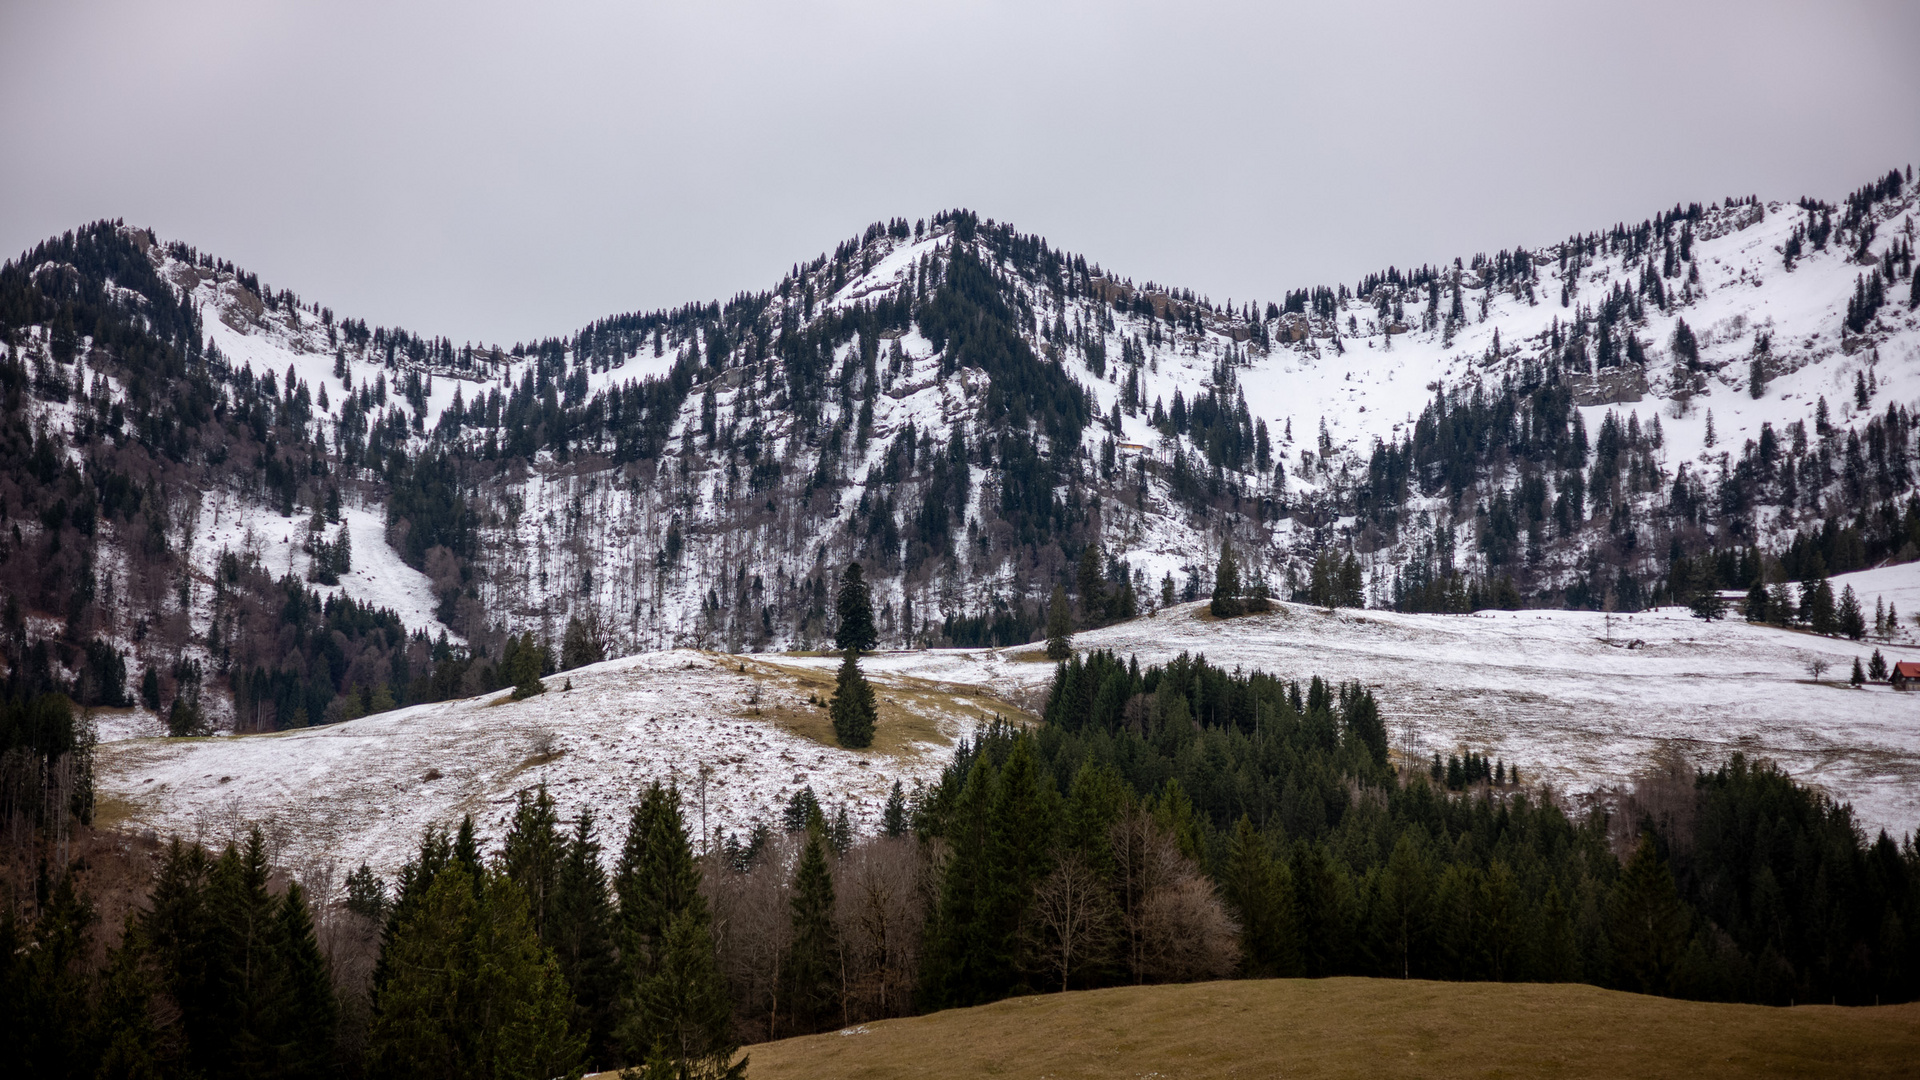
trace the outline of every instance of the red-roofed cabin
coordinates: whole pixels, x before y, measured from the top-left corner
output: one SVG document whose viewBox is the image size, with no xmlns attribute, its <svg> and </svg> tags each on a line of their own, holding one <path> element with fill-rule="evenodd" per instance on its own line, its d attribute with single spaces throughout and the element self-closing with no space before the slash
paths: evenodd
<svg viewBox="0 0 1920 1080">
<path fill-rule="evenodd" d="M 1889 680 L 1891 686 L 1897 690 L 1904 690 L 1920 688 L 1920 662 L 1901 661 L 1894 664 Z"/>
</svg>

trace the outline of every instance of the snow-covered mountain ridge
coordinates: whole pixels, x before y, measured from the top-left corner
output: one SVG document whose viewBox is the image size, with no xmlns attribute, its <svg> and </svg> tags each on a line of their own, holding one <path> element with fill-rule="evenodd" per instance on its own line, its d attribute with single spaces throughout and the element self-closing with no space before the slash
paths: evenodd
<svg viewBox="0 0 1920 1080">
<path fill-rule="evenodd" d="M 1909 523 L 1865 514 L 1911 491 L 1912 409 L 1920 396 L 1920 320 L 1911 303 L 1914 184 L 1896 170 L 1836 205 L 1743 199 L 1685 207 L 1550 246 L 1373 275 L 1353 285 L 1304 289 L 1272 303 L 1216 303 L 1178 288 L 1137 282 L 966 211 L 881 224 L 792 272 L 769 292 L 602 320 L 570 336 L 504 348 L 367 328 L 191 249 L 124 228 L 147 266 L 101 272 L 109 293 L 155 328 L 181 307 L 224 434 L 164 436 L 112 425 L 155 389 L 116 371 L 116 343 L 31 316 L 10 322 L 11 348 L 39 385 L 78 386 L 76 394 L 37 393 L 25 407 L 82 470 L 90 444 L 161 446 L 199 474 L 200 494 L 172 496 L 170 541 L 193 568 L 185 591 L 146 589 L 109 544 L 94 565 L 122 612 L 100 629 L 128 646 L 137 620 L 179 615 L 172 651 L 222 670 L 236 630 L 217 603 L 222 554 L 245 549 L 269 573 L 309 579 L 344 521 L 362 569 L 319 589 L 400 611 L 405 625 L 497 658 L 507 632 L 530 631 L 557 648 L 570 620 L 583 620 L 614 655 L 677 646 L 746 650 L 814 644 L 831 635 L 828 594 L 841 564 L 865 561 L 888 643 L 1030 640 L 1049 591 L 1065 583 L 1090 623 L 1122 610 L 1087 603 L 1074 563 L 1097 541 L 1100 590 L 1144 608 L 1204 590 L 1223 539 L 1282 596 L 1314 590 L 1316 560 L 1352 560 L 1345 602 L 1419 609 L 1491 600 L 1497 582 L 1534 604 L 1631 608 L 1693 587 L 1671 579 L 1675 555 L 1784 550 L 1798 528 L 1833 519 L 1867 552 L 1900 553 Z M 48 255 L 11 265 L 44 293 L 82 270 Z M 316 684 L 312 658 L 262 654 L 247 663 Z M 330 677 L 338 694 L 382 677 L 356 659 Z M 173 299 L 120 283 L 142 272 L 164 281 Z M 442 654 L 419 641 L 409 661 L 413 680 Z M 373 520 L 395 556 L 370 549 Z"/>
</svg>

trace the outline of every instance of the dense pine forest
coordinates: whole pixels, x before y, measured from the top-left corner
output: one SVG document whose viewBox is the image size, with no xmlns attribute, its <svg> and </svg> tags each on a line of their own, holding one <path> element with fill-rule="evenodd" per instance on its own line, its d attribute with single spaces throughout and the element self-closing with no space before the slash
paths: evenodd
<svg viewBox="0 0 1920 1080">
<path fill-rule="evenodd" d="M 990 726 L 963 744 L 936 785 L 892 793 L 880 835 L 858 836 L 807 787 L 795 796 L 779 826 L 712 838 L 691 835 L 679 790 L 653 785 L 624 821 L 560 820 L 543 786 L 523 791 L 505 837 L 477 836 L 472 819 L 425 834 L 413 859 L 390 881 L 364 866 L 316 896 L 277 865 L 258 826 L 216 852 L 180 840 L 143 846 L 88 830 L 86 784 L 70 781 L 15 856 L 0 936 L 6 1018 L 21 1065 L 34 1076 L 540 1076 L 635 1065 L 648 1076 L 723 1076 L 741 1044 L 1015 995 L 1124 984 L 1275 975 L 1589 982 L 1633 991 L 1721 1001 L 1875 1003 L 1917 996 L 1920 859 L 1912 838 L 1864 837 L 1847 809 L 1738 754 L 1711 772 L 1666 767 L 1643 774 L 1614 810 L 1572 815 L 1512 763 L 1468 758 L 1410 770 L 1393 765 L 1386 717 L 1365 687 L 1224 671 L 1195 656 L 1153 667 L 1098 651 L 1060 663 L 1040 727 Z M 8 737 L 71 748 L 76 720 L 67 699 L 50 693 L 6 712 Z"/>
</svg>

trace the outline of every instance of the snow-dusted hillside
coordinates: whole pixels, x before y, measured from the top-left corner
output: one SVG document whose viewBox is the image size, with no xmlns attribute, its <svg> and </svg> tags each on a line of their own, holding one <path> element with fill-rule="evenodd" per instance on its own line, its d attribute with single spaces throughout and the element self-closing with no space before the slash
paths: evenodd
<svg viewBox="0 0 1920 1080">
<path fill-rule="evenodd" d="M 364 861 L 387 873 L 409 858 L 425 826 L 450 824 L 470 812 L 485 835 L 503 836 L 517 793 L 544 782 L 565 816 L 591 806 L 615 845 L 628 810 L 650 782 L 677 783 L 686 797 L 690 828 L 708 834 L 747 833 L 755 822 L 775 825 L 788 798 L 810 784 L 831 815 L 843 804 L 858 831 L 875 831 L 891 785 L 937 778 L 954 740 L 995 716 L 1022 719 L 1018 709 L 971 689 L 900 676 L 875 680 L 883 711 L 874 749 L 854 753 L 821 740 L 828 727 L 822 707 L 808 704 L 809 695 L 830 696 L 831 678 L 682 649 L 610 661 L 547 679 L 550 692 L 517 702 L 504 693 L 409 708 L 330 726 L 262 735 L 203 739 L 123 739 L 102 743 L 98 767 L 103 804 L 121 827 L 217 842 L 253 823 L 262 823 L 294 867 L 315 867 L 331 859 L 344 871 Z"/>
<path fill-rule="evenodd" d="M 1677 751 L 1697 767 L 1716 767 L 1734 752 L 1777 762 L 1801 781 L 1854 805 L 1863 827 L 1904 835 L 1920 827 L 1920 694 L 1846 684 L 1851 663 L 1879 647 L 1889 660 L 1920 660 L 1920 641 L 1907 632 L 1894 642 L 1853 643 L 1735 621 L 1704 623 L 1673 607 L 1612 618 L 1596 612 L 1527 611 L 1448 616 L 1280 605 L 1274 613 L 1219 622 L 1203 616 L 1204 602 L 1077 636 L 1076 646 L 1138 657 L 1143 666 L 1190 651 L 1228 668 L 1259 669 L 1304 681 L 1310 676 L 1363 682 L 1379 697 L 1397 755 L 1409 754 L 1422 768 L 1431 754 L 1472 751 L 1519 765 L 1525 776 L 1576 798 L 1622 788 L 1664 748 Z M 1052 679 L 1053 665 L 993 650 L 934 650 L 881 656 L 868 665 L 877 672 L 982 684 L 1005 693 L 1042 690 Z M 1898 588 L 1920 592 L 1920 571 L 1908 567 Z M 1832 665 L 1817 683 L 1807 664 L 1818 657 Z"/>
<path fill-rule="evenodd" d="M 366 861 L 385 871 L 405 860 L 423 827 L 471 813 L 491 837 L 502 835 L 516 792 L 544 782 L 568 817 L 588 806 L 613 829 L 647 782 L 680 783 L 697 830 L 704 771 L 706 830 L 741 831 L 776 818 L 787 797 L 809 783 L 830 807 L 844 802 L 859 830 L 873 831 L 890 783 L 931 780 L 951 755 L 951 740 L 992 715 L 1018 715 L 1002 701 L 1038 701 L 1054 673 L 1035 651 L 971 649 L 882 653 L 865 661 L 884 699 L 880 751 L 848 752 L 823 741 L 824 723 L 802 694 L 830 686 L 833 659 L 774 654 L 748 659 L 685 651 L 642 654 L 549 678 L 549 694 L 509 704 L 502 695 L 415 707 L 328 727 L 268 735 L 193 740 L 123 739 L 101 745 L 99 791 L 127 827 L 219 840 L 248 822 L 265 821 L 295 866 Z M 1145 665 L 1194 651 L 1223 666 L 1364 682 L 1381 701 L 1397 756 L 1423 768 L 1428 756 L 1471 750 L 1519 766 L 1527 780 L 1580 800 L 1621 788 L 1658 753 L 1677 752 L 1697 766 L 1715 766 L 1735 751 L 1778 762 L 1802 782 L 1853 804 L 1862 827 L 1905 834 L 1920 826 L 1920 695 L 1845 684 L 1851 662 L 1877 646 L 1892 660 L 1920 658 L 1916 636 L 1860 644 L 1737 622 L 1704 623 L 1675 608 L 1613 617 L 1591 612 L 1529 611 L 1453 616 L 1281 606 L 1272 614 L 1215 622 L 1198 603 L 1078 636 L 1076 646 L 1136 656 Z M 1885 597 L 1920 612 L 1920 569 L 1910 566 L 1840 578 L 1868 598 Z M 1832 665 L 1820 683 L 1810 679 L 1807 662 L 1820 657 Z"/>
</svg>

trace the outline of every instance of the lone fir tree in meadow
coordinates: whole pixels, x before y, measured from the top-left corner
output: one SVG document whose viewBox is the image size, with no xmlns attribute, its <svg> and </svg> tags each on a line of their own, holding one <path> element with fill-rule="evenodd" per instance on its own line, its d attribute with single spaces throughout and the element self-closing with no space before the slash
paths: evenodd
<svg viewBox="0 0 1920 1080">
<path fill-rule="evenodd" d="M 841 745 L 851 748 L 864 748 L 872 744 L 877 716 L 877 707 L 873 689 L 859 669 L 856 651 L 849 646 L 845 652 L 837 678 L 836 692 L 830 707 L 830 715 L 835 735 Z"/>
<path fill-rule="evenodd" d="M 1064 589 L 1057 585 L 1053 591 L 1049 607 L 1046 654 L 1049 660 L 1063 660 L 1072 654 L 1072 627 Z"/>
<path fill-rule="evenodd" d="M 843 651 L 863 652 L 872 650 L 879 640 L 869 590 L 864 580 L 861 563 L 851 562 L 843 573 L 836 605 L 838 624 L 835 640 L 837 648 Z"/>
<path fill-rule="evenodd" d="M 1711 561 L 1703 559 L 1699 562 L 1693 586 L 1693 595 L 1690 605 L 1693 616 L 1708 621 L 1723 619 L 1725 612 L 1725 602 L 1718 590 L 1718 579 Z"/>
<path fill-rule="evenodd" d="M 1229 542 L 1223 540 L 1217 570 L 1210 611 L 1217 618 L 1227 618 L 1241 614 L 1243 610 L 1240 575 L 1237 563 Z"/>
</svg>

